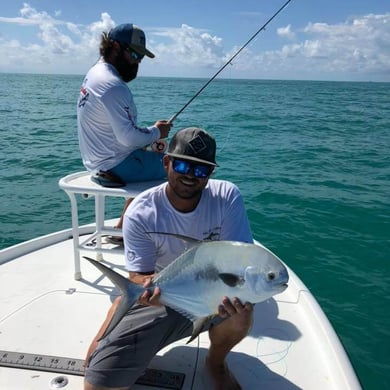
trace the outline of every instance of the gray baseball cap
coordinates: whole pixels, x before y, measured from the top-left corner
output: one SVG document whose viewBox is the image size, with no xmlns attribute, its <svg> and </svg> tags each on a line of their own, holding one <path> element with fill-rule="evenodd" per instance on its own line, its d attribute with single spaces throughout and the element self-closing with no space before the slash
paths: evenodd
<svg viewBox="0 0 390 390">
<path fill-rule="evenodd" d="M 146 48 L 146 40 L 145 35 L 142 29 L 130 23 L 118 25 L 109 32 L 108 37 L 113 40 L 127 45 L 136 52 L 142 55 L 145 55 L 153 59 L 156 56 Z"/>
<path fill-rule="evenodd" d="M 203 129 L 194 127 L 186 128 L 179 131 L 174 135 L 169 144 L 168 152 L 166 154 L 172 157 L 187 160 L 195 161 L 200 163 L 214 166 L 218 166 L 215 160 L 216 152 L 216 142 L 214 138 Z"/>
</svg>

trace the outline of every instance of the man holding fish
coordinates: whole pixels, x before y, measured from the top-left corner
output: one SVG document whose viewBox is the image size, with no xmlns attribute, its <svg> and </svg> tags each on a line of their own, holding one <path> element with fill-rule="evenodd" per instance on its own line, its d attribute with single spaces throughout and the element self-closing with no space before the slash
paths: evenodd
<svg viewBox="0 0 390 390">
<path fill-rule="evenodd" d="M 130 205 L 125 214 L 123 230 L 126 264 L 130 281 L 146 288 L 151 285 L 151 279 L 184 252 L 189 246 L 180 238 L 187 237 L 200 241 L 234 241 L 254 243 L 241 194 L 235 185 L 227 181 L 210 179 L 215 167 L 216 144 L 214 138 L 201 128 L 186 128 L 175 134 L 163 159 L 168 181 L 139 195 Z M 107 329 L 120 309 L 121 297 L 116 299 L 110 310 L 104 323 L 90 346 L 86 361 L 85 390 L 126 389 L 132 386 L 158 351 L 169 344 L 193 333 L 193 322 L 177 311 L 161 304 L 164 293 L 163 288 L 155 287 L 141 293 L 137 303 L 121 317 L 116 326 L 107 334 Z M 252 323 L 253 311 L 252 304 L 221 296 L 217 316 L 212 320 L 202 324 L 199 331 L 208 330 L 211 342 L 205 364 L 214 384 L 214 389 L 240 389 L 241 387 L 228 368 L 225 359 L 230 350 L 247 335 Z M 195 290 L 187 294 L 196 294 Z"/>
</svg>

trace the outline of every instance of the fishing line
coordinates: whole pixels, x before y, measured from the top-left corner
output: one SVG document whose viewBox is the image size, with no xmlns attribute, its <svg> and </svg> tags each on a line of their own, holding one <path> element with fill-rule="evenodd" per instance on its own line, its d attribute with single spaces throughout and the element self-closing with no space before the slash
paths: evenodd
<svg viewBox="0 0 390 390">
<path fill-rule="evenodd" d="M 190 100 L 175 114 L 170 118 L 168 122 L 171 123 L 189 106 L 196 97 L 200 95 L 207 86 L 236 58 L 241 52 L 260 32 L 265 29 L 268 24 L 293 0 L 288 0 L 281 6 L 279 10 L 274 13 L 272 17 L 268 19 L 266 23 L 251 36 L 247 42 L 243 45 L 241 47 L 212 77 L 208 80 Z"/>
</svg>

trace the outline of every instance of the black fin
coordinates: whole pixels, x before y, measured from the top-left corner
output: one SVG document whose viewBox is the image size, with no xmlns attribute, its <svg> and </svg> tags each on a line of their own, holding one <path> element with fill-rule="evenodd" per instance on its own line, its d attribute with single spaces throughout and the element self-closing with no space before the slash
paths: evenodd
<svg viewBox="0 0 390 390">
<path fill-rule="evenodd" d="M 193 330 L 192 334 L 186 344 L 188 344 L 192 341 L 203 331 L 208 328 L 209 323 L 218 315 L 216 314 L 212 314 L 210 315 L 205 317 L 199 318 L 193 323 Z"/>
<path fill-rule="evenodd" d="M 236 274 L 228 273 L 219 273 L 218 275 L 223 282 L 230 287 L 237 287 L 235 286 L 240 285 L 243 283 L 243 279 L 237 275 Z"/>
</svg>

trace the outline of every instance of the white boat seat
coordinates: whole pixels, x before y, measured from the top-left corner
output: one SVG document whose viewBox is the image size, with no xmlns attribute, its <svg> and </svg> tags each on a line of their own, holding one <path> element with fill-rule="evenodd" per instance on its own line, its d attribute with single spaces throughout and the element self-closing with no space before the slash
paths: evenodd
<svg viewBox="0 0 390 390">
<path fill-rule="evenodd" d="M 75 279 L 81 280 L 80 255 L 80 250 L 92 251 L 97 252 L 97 259 L 101 261 L 103 252 L 119 251 L 123 253 L 123 249 L 113 248 L 102 248 L 102 235 L 108 235 L 121 236 L 122 234 L 120 230 L 105 226 L 105 197 L 114 197 L 133 198 L 141 192 L 153 186 L 160 184 L 165 180 L 137 182 L 131 183 L 121 187 L 106 187 L 99 184 L 92 179 L 91 173 L 84 171 L 75 173 L 65 176 L 59 180 L 59 186 L 66 192 L 70 199 L 71 204 L 72 224 L 72 231 L 74 251 Z M 76 195 L 77 193 L 84 197 L 95 196 L 95 232 L 80 244 L 80 232 L 78 219 L 78 206 Z M 93 241 L 94 245 L 89 244 Z"/>
<path fill-rule="evenodd" d="M 104 187 L 116 188 L 123 187 L 126 185 L 121 179 L 109 172 L 100 171 L 93 175 L 91 175 L 91 180 L 96 183 L 101 185 Z"/>
</svg>

